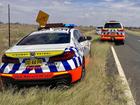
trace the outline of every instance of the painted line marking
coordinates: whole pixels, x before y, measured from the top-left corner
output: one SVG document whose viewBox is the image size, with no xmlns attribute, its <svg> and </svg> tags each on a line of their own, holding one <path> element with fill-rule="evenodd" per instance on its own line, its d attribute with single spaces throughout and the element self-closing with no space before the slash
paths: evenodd
<svg viewBox="0 0 140 105">
<path fill-rule="evenodd" d="M 139 41 L 140 43 L 140 40 L 138 40 Z"/>
<path fill-rule="evenodd" d="M 123 83 L 126 87 L 125 91 L 124 89 L 125 94 L 128 99 L 128 105 L 136 105 L 135 101 L 130 88 L 129 85 L 129 84 L 127 80 L 123 69 L 121 65 L 115 50 L 113 46 L 111 46 L 111 49 L 115 60 L 118 71 L 120 76 Z"/>
</svg>

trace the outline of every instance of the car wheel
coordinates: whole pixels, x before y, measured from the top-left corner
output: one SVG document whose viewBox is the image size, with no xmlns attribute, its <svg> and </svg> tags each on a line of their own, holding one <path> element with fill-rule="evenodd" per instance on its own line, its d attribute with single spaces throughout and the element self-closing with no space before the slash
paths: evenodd
<svg viewBox="0 0 140 105">
<path fill-rule="evenodd" d="M 82 69 L 81 80 L 84 80 L 86 73 L 86 72 L 85 68 Z"/>
<path fill-rule="evenodd" d="M 85 59 L 83 59 L 83 64 L 82 68 L 81 79 L 79 80 L 84 80 L 84 79 L 86 75 L 85 63 Z"/>
<path fill-rule="evenodd" d="M 124 39 L 121 43 L 123 46 L 125 43 Z"/>
<path fill-rule="evenodd" d="M 119 40 L 119 45 L 124 45 L 124 40 L 120 41 Z"/>
<path fill-rule="evenodd" d="M 90 49 L 89 54 L 91 58 L 92 56 L 92 49 L 90 45 Z"/>
<path fill-rule="evenodd" d="M 70 87 L 70 83 L 67 83 L 69 82 L 64 80 L 62 83 L 62 81 L 60 82 L 58 81 L 55 85 L 56 88 L 60 90 L 69 89 Z"/>
<path fill-rule="evenodd" d="M 3 90 L 4 90 L 3 82 L 1 78 L 0 79 L 0 91 Z"/>
<path fill-rule="evenodd" d="M 5 90 L 8 86 L 8 85 L 1 77 L 0 79 L 0 90 Z"/>
<path fill-rule="evenodd" d="M 116 45 L 124 45 L 125 41 L 117 41 L 116 39 L 115 44 Z"/>
</svg>

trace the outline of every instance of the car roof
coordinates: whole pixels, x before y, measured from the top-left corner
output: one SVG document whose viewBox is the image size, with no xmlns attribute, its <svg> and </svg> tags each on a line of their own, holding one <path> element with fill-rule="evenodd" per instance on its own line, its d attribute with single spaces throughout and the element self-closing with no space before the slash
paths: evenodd
<svg viewBox="0 0 140 105">
<path fill-rule="evenodd" d="M 32 32 L 30 35 L 34 35 L 44 33 L 67 33 L 68 35 L 69 31 L 70 33 L 72 29 L 73 31 L 74 27 L 73 29 L 67 28 L 52 28 L 48 29 L 44 29 L 37 31 Z"/>
</svg>

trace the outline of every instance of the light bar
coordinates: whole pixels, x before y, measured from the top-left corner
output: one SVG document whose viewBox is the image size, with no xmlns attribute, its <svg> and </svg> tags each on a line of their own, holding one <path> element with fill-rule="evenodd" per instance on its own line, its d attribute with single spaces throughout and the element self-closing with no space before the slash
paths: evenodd
<svg viewBox="0 0 140 105">
<path fill-rule="evenodd" d="M 51 28 L 64 27 L 64 24 L 62 23 L 49 23 L 51 24 L 46 24 L 45 28 L 47 29 Z"/>
<path fill-rule="evenodd" d="M 106 23 L 115 23 L 113 22 L 117 23 L 119 21 L 112 20 Z"/>
<path fill-rule="evenodd" d="M 64 24 L 64 27 L 73 28 L 77 26 L 74 24 Z"/>
<path fill-rule="evenodd" d="M 47 23 L 45 27 L 39 27 L 38 30 L 46 29 L 55 28 L 59 28 L 63 27 L 66 28 L 64 27 L 69 28 L 73 28 L 77 26 L 74 24 L 69 24 L 57 23 L 49 23 L 48 25 Z"/>
</svg>

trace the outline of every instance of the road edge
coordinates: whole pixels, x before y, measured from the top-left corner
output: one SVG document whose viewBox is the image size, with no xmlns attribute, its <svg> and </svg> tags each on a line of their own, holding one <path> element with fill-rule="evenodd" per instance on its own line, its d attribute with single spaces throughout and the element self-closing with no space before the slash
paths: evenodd
<svg viewBox="0 0 140 105">
<path fill-rule="evenodd" d="M 122 85 L 123 83 L 126 87 L 124 91 L 125 94 L 128 99 L 128 100 L 127 104 L 130 105 L 136 105 L 135 101 L 130 88 L 129 85 L 129 84 L 127 80 L 123 69 L 120 62 L 116 52 L 113 46 L 111 46 L 111 50 L 113 54 L 113 56 L 115 60 L 116 66 L 117 66 L 118 72 L 122 81 Z"/>
</svg>

